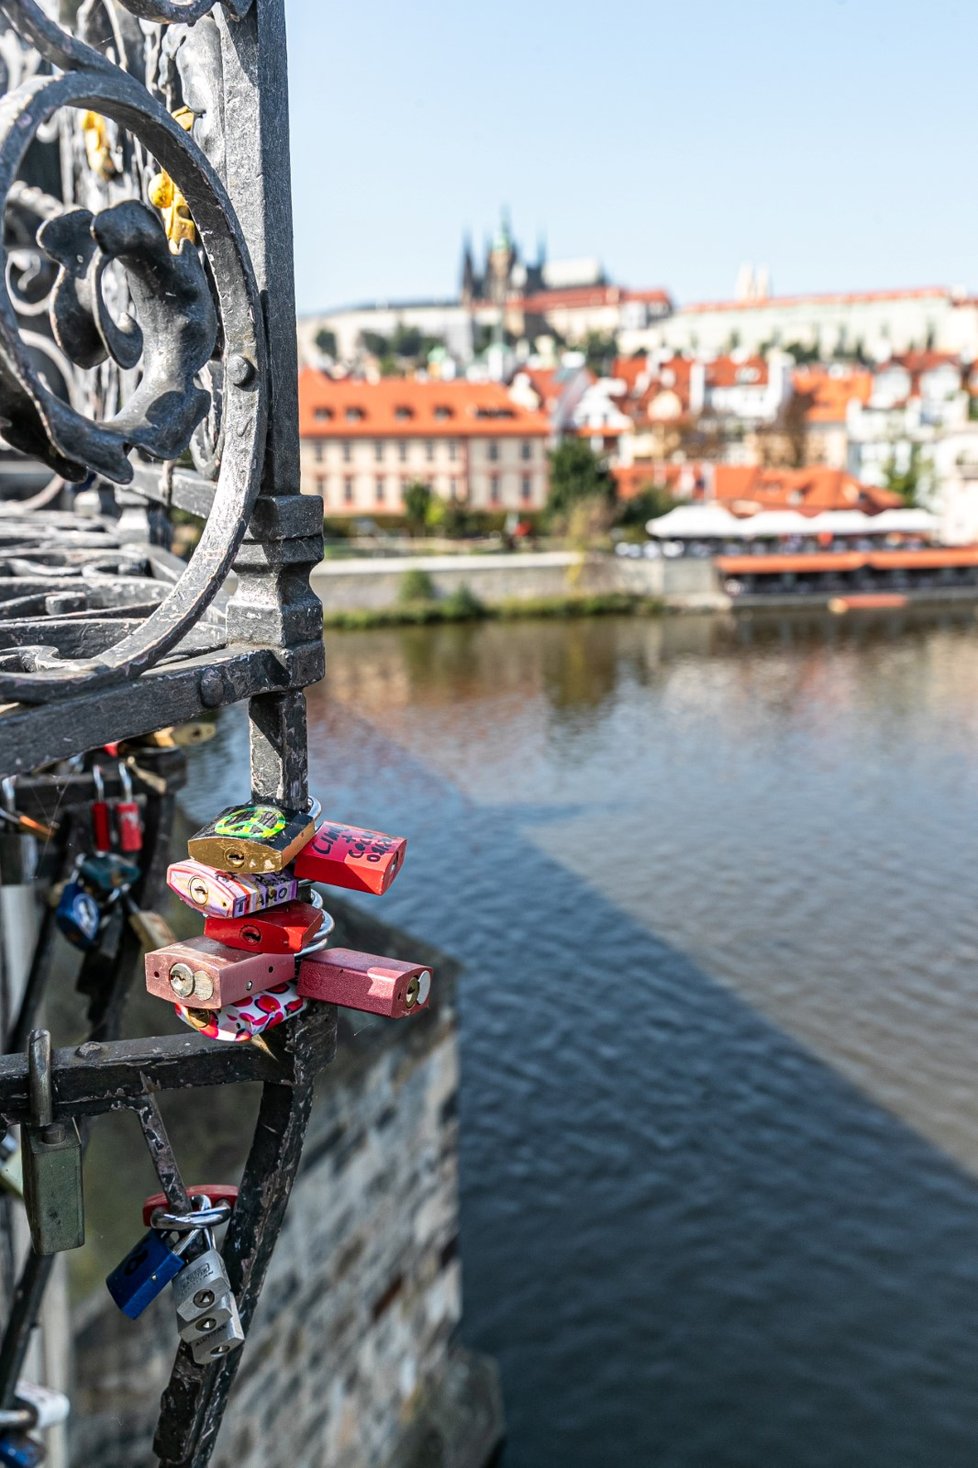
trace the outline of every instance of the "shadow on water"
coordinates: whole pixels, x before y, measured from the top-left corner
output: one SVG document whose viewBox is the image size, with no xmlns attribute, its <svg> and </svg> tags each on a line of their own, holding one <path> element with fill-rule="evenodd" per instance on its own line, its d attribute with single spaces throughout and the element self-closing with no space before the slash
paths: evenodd
<svg viewBox="0 0 978 1468">
<path fill-rule="evenodd" d="M 473 799 L 433 767 L 423 750 L 433 704 L 466 698 L 466 688 L 491 680 L 491 698 L 529 699 L 519 667 L 531 643 L 486 644 L 484 629 L 419 651 L 423 638 L 354 639 L 333 652 L 342 700 L 316 689 L 309 700 L 314 772 L 327 804 L 343 815 L 386 820 L 413 838 L 404 878 L 385 899 L 384 916 L 433 938 L 467 965 L 461 992 L 464 1336 L 501 1360 L 510 1431 L 505 1468 L 614 1468 L 625 1464 L 683 1468 L 973 1468 L 978 1326 L 978 1183 L 967 1172 L 706 972 L 702 965 L 543 849 L 527 828 L 567 815 L 560 802 Z M 613 699 L 622 677 L 644 681 L 641 645 L 573 628 L 569 650 L 555 629 L 536 649 L 537 694 L 571 721 Z M 745 637 L 788 647 L 841 636 L 893 638 L 893 631 L 741 627 L 684 618 L 673 624 L 681 658 L 741 656 Z M 356 706 L 373 673 L 391 696 L 391 712 L 369 697 Z M 401 737 L 402 717 L 423 721 L 409 743 Z M 398 701 L 398 668 L 410 693 Z"/>
</svg>

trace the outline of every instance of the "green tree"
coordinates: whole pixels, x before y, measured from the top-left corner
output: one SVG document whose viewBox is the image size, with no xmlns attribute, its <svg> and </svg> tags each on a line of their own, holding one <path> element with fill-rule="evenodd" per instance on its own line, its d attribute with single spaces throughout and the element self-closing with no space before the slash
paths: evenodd
<svg viewBox="0 0 978 1468">
<path fill-rule="evenodd" d="M 334 331 L 324 327 L 316 334 L 315 341 L 318 350 L 324 355 L 334 359 L 338 356 L 337 338 Z"/>
<path fill-rule="evenodd" d="M 590 500 L 597 500 L 610 507 L 616 500 L 616 483 L 603 457 L 596 455 L 587 442 L 578 438 L 568 438 L 549 453 L 550 473 L 550 485 L 548 499 L 548 511 L 553 516 L 567 516 L 575 504 Z"/>
<path fill-rule="evenodd" d="M 403 491 L 403 500 L 408 529 L 414 535 L 421 535 L 426 527 L 432 499 L 432 491 L 426 483 L 416 480 L 408 484 Z"/>
<path fill-rule="evenodd" d="M 591 330 L 587 334 L 581 346 L 585 356 L 586 365 L 599 376 L 609 376 L 614 361 L 617 355 L 617 343 L 613 333 L 603 333 Z"/>
<path fill-rule="evenodd" d="M 922 447 L 919 443 L 912 443 L 910 447 L 909 458 L 904 469 L 898 468 L 895 450 L 890 456 L 884 469 L 884 487 L 894 493 L 898 494 L 906 505 L 912 507 L 921 505 L 929 485 L 931 465 L 924 457 Z"/>
<path fill-rule="evenodd" d="M 390 355 L 390 342 L 385 336 L 376 332 L 365 330 L 360 334 L 360 341 L 364 349 L 373 356 L 380 358 Z"/>
</svg>

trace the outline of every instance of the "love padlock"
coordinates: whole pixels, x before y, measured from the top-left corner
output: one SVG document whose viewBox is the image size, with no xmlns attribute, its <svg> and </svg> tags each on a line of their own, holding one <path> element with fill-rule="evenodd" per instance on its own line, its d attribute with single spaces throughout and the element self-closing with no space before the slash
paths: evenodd
<svg viewBox="0 0 978 1468">
<path fill-rule="evenodd" d="M 425 1009 L 430 1001 L 432 976 L 428 967 L 381 956 L 341 948 L 327 949 L 300 960 L 298 974 L 298 993 L 301 997 L 393 1018 L 408 1017 Z"/>
<path fill-rule="evenodd" d="M 292 981 L 264 991 L 253 998 L 215 1010 L 194 1009 L 184 1005 L 176 1005 L 176 1014 L 185 1024 L 211 1039 L 227 1042 L 240 1043 L 250 1041 L 302 1013 L 306 1007 L 306 1001 L 298 996 L 296 982 Z"/>
<path fill-rule="evenodd" d="M 262 953 L 296 953 L 310 942 L 322 926 L 324 919 L 322 908 L 308 903 L 295 901 L 245 918 L 206 917 L 203 935 L 231 948 Z"/>
<path fill-rule="evenodd" d="M 288 981 L 294 977 L 295 956 L 291 954 L 259 953 L 253 954 L 227 948 L 206 936 L 157 950 L 145 956 L 146 987 L 149 993 L 172 1002 L 182 1002 L 195 1008 L 218 1009 Z"/>
<path fill-rule="evenodd" d="M 291 861 L 315 834 L 315 821 L 321 809 L 318 802 L 311 800 L 309 809 L 304 811 L 282 809 L 268 803 L 230 807 L 188 840 L 188 856 L 219 871 L 235 873 L 268 873 L 280 871 Z"/>
<path fill-rule="evenodd" d="M 300 851 L 295 861 L 295 874 L 301 879 L 353 890 L 381 895 L 386 892 L 403 866 L 407 844 L 406 838 L 392 837 L 377 831 L 326 821 L 321 824 L 312 840 Z"/>
<path fill-rule="evenodd" d="M 217 871 L 199 861 L 185 860 L 169 865 L 166 884 L 187 905 L 209 916 L 232 918 L 241 918 L 268 908 L 290 902 L 297 896 L 299 883 L 291 872 L 263 873 L 236 876 Z"/>
<path fill-rule="evenodd" d="M 236 1185 L 224 1184 L 197 1185 L 187 1188 L 187 1193 L 192 1202 L 198 1198 L 207 1198 L 213 1207 L 226 1204 L 232 1211 L 239 1195 L 239 1189 Z M 167 1199 L 164 1193 L 158 1192 L 148 1197 L 144 1202 L 142 1209 L 142 1218 L 144 1225 L 149 1226 L 156 1211 L 168 1207 Z"/>
</svg>

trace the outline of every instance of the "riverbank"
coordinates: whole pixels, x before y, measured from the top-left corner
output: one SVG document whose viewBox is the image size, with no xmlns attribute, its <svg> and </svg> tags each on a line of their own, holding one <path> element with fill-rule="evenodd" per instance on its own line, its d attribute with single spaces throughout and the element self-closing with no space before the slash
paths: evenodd
<svg viewBox="0 0 978 1468">
<path fill-rule="evenodd" d="M 365 608 L 324 612 L 324 628 L 328 630 L 362 630 L 386 627 L 430 625 L 488 620 L 506 621 L 535 618 L 556 619 L 610 615 L 660 616 L 666 609 L 661 599 L 618 593 L 557 597 L 515 598 L 487 606 L 470 593 L 466 595 L 453 594 L 442 600 L 427 599 L 406 601 L 387 608 L 371 609 Z"/>
</svg>

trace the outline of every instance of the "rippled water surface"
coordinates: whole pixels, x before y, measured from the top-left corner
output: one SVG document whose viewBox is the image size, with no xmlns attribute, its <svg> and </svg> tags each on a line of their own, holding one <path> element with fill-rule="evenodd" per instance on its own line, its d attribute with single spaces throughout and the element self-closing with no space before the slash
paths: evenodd
<svg viewBox="0 0 978 1468">
<path fill-rule="evenodd" d="M 328 680 L 309 697 L 314 780 L 331 813 L 410 835 L 409 864 L 377 911 L 459 956 L 467 969 L 461 986 L 464 1339 L 501 1360 L 510 1430 L 506 1468 L 917 1468 L 976 1468 L 978 1445 L 978 627 L 969 616 L 936 624 L 608 620 L 399 630 L 332 637 Z M 196 759 L 191 798 L 212 808 L 244 729 L 233 717 Z"/>
</svg>

